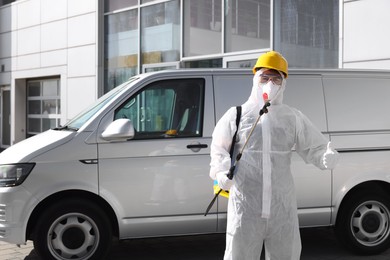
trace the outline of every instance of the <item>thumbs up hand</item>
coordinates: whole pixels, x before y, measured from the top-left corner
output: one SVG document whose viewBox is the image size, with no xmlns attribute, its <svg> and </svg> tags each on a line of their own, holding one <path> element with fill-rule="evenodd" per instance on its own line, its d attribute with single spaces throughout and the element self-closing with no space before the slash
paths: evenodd
<svg viewBox="0 0 390 260">
<path fill-rule="evenodd" d="M 322 159 L 323 167 L 324 165 L 325 169 L 333 169 L 336 165 L 338 161 L 338 153 L 330 147 L 330 142 L 328 142 L 326 152 L 323 154 Z"/>
</svg>

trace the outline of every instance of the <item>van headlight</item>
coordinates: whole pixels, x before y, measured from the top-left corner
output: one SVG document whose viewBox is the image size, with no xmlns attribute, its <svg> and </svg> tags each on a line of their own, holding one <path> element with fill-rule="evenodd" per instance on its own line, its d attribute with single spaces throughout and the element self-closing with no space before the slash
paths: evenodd
<svg viewBox="0 0 390 260">
<path fill-rule="evenodd" d="M 20 163 L 18 164 L 6 164 L 0 165 L 0 187 L 8 187 L 17 186 L 23 183 L 23 182 L 31 172 L 35 165 L 35 163 Z"/>
</svg>

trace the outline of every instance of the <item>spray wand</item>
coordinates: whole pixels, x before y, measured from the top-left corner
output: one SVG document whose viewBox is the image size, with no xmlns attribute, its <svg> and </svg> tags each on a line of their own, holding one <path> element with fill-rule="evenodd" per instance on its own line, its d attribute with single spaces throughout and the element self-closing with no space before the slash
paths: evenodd
<svg viewBox="0 0 390 260">
<path fill-rule="evenodd" d="M 237 155 L 233 165 L 231 167 L 227 175 L 228 179 L 232 180 L 233 178 L 235 169 L 238 162 L 241 158 L 243 152 L 248 142 L 248 141 L 252 134 L 262 115 L 266 113 L 268 113 L 268 108 L 271 104 L 268 98 L 268 94 L 264 92 L 263 97 L 265 103 L 261 110 L 259 111 L 259 115 L 256 120 L 252 127 L 247 139 L 246 140 L 241 150 Z M 208 206 L 204 215 L 205 216 L 206 216 L 213 205 L 216 199 L 223 189 L 221 188 L 215 195 L 214 197 Z"/>
</svg>

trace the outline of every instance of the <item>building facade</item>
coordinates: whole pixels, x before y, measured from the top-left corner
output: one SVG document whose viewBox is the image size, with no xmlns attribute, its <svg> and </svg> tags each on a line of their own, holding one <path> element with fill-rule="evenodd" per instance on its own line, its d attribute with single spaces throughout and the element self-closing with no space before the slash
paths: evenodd
<svg viewBox="0 0 390 260">
<path fill-rule="evenodd" d="M 390 23 L 390 19 L 385 12 L 390 9 L 390 1 L 384 0 L 168 0 L 0 0 L 0 148 L 4 148 L 38 133 L 65 123 L 90 103 L 119 84 L 136 74 L 165 69 L 202 67 L 251 68 L 260 54 L 270 50 L 280 51 L 287 59 L 291 68 L 363 68 L 390 69 L 390 38 L 383 29 Z M 375 12 L 367 12 L 371 8 L 375 8 Z"/>
</svg>

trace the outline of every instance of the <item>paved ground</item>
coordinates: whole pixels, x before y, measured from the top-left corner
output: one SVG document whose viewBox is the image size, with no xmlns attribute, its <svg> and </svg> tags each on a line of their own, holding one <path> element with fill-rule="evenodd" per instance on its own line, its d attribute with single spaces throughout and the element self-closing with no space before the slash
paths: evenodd
<svg viewBox="0 0 390 260">
<path fill-rule="evenodd" d="M 149 239 L 129 240 L 121 242 L 114 242 L 111 253 L 107 259 L 110 260 L 153 260 L 157 259 L 162 260 L 218 260 L 223 258 L 223 252 L 225 243 L 224 239 L 224 235 L 206 235 L 208 236 L 178 237 L 169 238 Z M 302 242 L 303 247 L 301 260 L 390 260 L 390 249 L 380 255 L 374 256 L 357 256 L 352 254 L 339 245 L 333 234 L 333 230 L 328 228 L 319 228 L 315 229 L 305 229 L 301 230 Z M 0 241 L 0 260 L 39 260 L 33 248 L 31 241 L 20 248 Z"/>
</svg>

